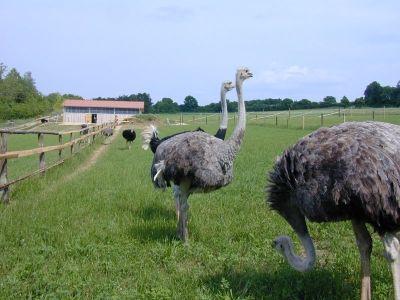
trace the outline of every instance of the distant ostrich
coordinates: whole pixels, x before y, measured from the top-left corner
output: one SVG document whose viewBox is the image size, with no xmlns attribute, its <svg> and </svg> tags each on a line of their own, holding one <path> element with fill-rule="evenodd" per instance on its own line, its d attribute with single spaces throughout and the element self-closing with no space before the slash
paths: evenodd
<svg viewBox="0 0 400 300">
<path fill-rule="evenodd" d="M 106 128 L 102 130 L 102 134 L 107 137 L 112 136 L 114 131 L 113 128 Z"/>
<path fill-rule="evenodd" d="M 362 278 L 361 299 L 371 299 L 370 282 L 370 259 L 372 248 L 372 240 L 365 223 L 371 224 L 380 236 L 384 245 L 386 258 L 391 265 L 396 299 L 400 299 L 400 244 L 399 240 L 400 224 L 400 126 L 378 122 L 351 122 L 328 128 L 322 128 L 302 139 L 293 146 L 284 151 L 283 155 L 278 159 L 270 176 L 269 196 L 267 202 L 275 210 L 292 226 L 306 251 L 304 259 L 294 253 L 291 239 L 287 236 L 281 236 L 275 239 L 274 248 L 283 255 L 291 266 L 300 272 L 310 270 L 315 264 L 315 249 L 306 225 L 305 218 L 317 222 L 351 220 L 361 260 Z"/>
<path fill-rule="evenodd" d="M 154 156 L 151 170 L 152 180 L 156 188 L 160 188 L 165 189 L 172 181 L 178 220 L 178 235 L 180 239 L 186 242 L 188 239 L 188 210 L 189 206 L 187 201 L 190 194 L 197 192 L 211 192 L 229 184 L 233 178 L 233 163 L 242 143 L 244 135 L 246 119 L 244 101 L 242 95 L 242 82 L 253 75 L 247 68 L 242 68 L 237 70 L 236 77 L 236 87 L 238 95 L 239 117 L 238 123 L 232 135 L 226 142 L 216 137 L 201 131 L 183 133 L 170 138 L 159 145 Z M 157 134 L 154 127 L 153 135 Z"/>
<path fill-rule="evenodd" d="M 134 141 L 136 137 L 136 132 L 132 129 L 128 129 L 130 130 L 124 130 L 122 133 L 122 135 L 126 141 L 129 150 L 131 149 L 131 145 L 133 141 Z"/>
<path fill-rule="evenodd" d="M 221 92 L 220 96 L 221 104 L 222 116 L 219 128 L 214 136 L 222 140 L 226 139 L 225 138 L 228 122 L 228 113 L 226 99 L 226 93 L 231 90 L 235 87 L 231 81 L 224 81 L 221 86 Z M 151 126 L 150 127 L 142 131 L 143 146 L 141 147 L 145 150 L 147 150 L 150 144 L 151 152 L 155 153 L 159 145 L 170 138 L 183 133 L 189 132 L 190 131 L 185 131 L 174 134 L 160 139 L 158 136 L 158 132 L 156 131 L 155 127 Z M 199 127 L 195 131 L 205 131 Z"/>
<path fill-rule="evenodd" d="M 81 124 L 81 129 L 80 134 L 83 135 L 88 134 L 89 130 L 89 125 L 87 124 Z"/>
<path fill-rule="evenodd" d="M 42 124 L 49 122 L 47 121 L 49 120 L 45 118 L 41 118 L 40 120 Z"/>
</svg>

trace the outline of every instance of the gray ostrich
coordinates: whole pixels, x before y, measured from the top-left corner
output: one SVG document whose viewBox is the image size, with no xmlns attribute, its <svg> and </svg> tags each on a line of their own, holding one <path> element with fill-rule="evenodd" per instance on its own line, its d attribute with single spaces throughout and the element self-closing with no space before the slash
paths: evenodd
<svg viewBox="0 0 400 300">
<path fill-rule="evenodd" d="M 239 120 L 237 125 L 232 135 L 228 140 L 224 141 L 202 131 L 188 132 L 176 135 L 161 143 L 158 147 L 154 156 L 151 171 L 152 180 L 156 188 L 160 188 L 165 189 L 172 181 L 178 220 L 178 237 L 186 243 L 188 239 L 188 198 L 192 193 L 211 192 L 229 184 L 233 178 L 233 163 L 242 143 L 244 135 L 246 121 L 245 104 L 242 95 L 242 82 L 248 78 L 252 77 L 252 73 L 246 68 L 239 68 L 236 73 L 236 88 L 238 96 Z M 155 127 L 153 133 L 156 134 Z"/>
<path fill-rule="evenodd" d="M 228 113 L 226 99 L 226 93 L 234 88 L 234 86 L 231 81 L 224 81 L 221 86 L 221 102 L 222 116 L 219 128 L 215 136 L 216 137 L 224 141 L 226 133 L 228 122 Z M 188 132 L 189 131 L 180 132 L 160 139 L 157 131 L 154 126 L 151 126 L 142 131 L 142 137 L 143 143 L 142 148 L 146 151 L 149 147 L 154 154 L 156 151 L 158 146 L 163 142 L 176 135 Z M 200 127 L 196 131 L 204 131 Z"/>
<path fill-rule="evenodd" d="M 283 255 L 291 266 L 299 271 L 308 271 L 314 266 L 316 257 L 313 242 L 308 232 L 305 218 L 311 221 L 323 222 L 351 220 L 361 260 L 362 279 L 361 288 L 361 299 L 371 299 L 370 278 L 370 259 L 372 248 L 372 240 L 365 223 L 370 223 L 381 237 L 385 250 L 385 256 L 391 266 L 396 300 L 400 300 L 400 245 L 399 241 L 400 223 L 400 126 L 378 122 L 350 122 L 329 128 L 322 128 L 307 136 L 285 151 L 277 161 L 270 175 L 269 196 L 267 200 L 272 209 L 276 210 L 293 228 L 305 249 L 305 258 L 294 254 L 292 240 L 287 236 L 281 236 L 275 239 L 274 248 Z"/>
<path fill-rule="evenodd" d="M 226 93 L 231 90 L 235 87 L 231 81 L 224 81 L 221 86 L 221 92 L 220 96 L 221 104 L 222 116 L 219 128 L 215 136 L 216 137 L 222 140 L 226 139 L 225 138 L 228 124 L 228 112 L 226 98 Z"/>
</svg>

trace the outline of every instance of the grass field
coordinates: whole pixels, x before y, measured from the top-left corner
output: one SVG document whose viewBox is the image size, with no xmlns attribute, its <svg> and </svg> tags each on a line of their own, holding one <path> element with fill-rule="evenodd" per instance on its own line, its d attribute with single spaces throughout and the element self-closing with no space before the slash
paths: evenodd
<svg viewBox="0 0 400 300">
<path fill-rule="evenodd" d="M 90 147 L 61 166 L 49 171 L 44 177 L 31 179 L 13 187 L 10 206 L 0 205 L 0 298 L 69 298 L 202 299 L 358 299 L 360 286 L 359 257 L 350 223 L 308 224 L 317 249 L 317 264 L 315 270 L 303 274 L 292 269 L 271 247 L 271 242 L 278 234 L 288 234 L 297 240 L 288 224 L 265 206 L 266 174 L 281 151 L 318 126 L 318 118 L 304 130 L 294 125 L 286 128 L 286 121 L 277 127 L 272 121 L 253 120 L 248 122 L 244 145 L 235 163 L 235 178 L 231 185 L 212 193 L 195 195 L 190 198 L 190 244 L 186 247 L 175 238 L 176 223 L 173 198 L 170 190 L 162 192 L 154 190 L 150 178 L 151 152 L 142 151 L 139 138 L 129 152 L 120 135 L 92 168 L 73 177 L 69 177 L 90 155 Z M 382 255 L 383 247 L 375 234 L 372 262 L 372 285 L 374 299 L 391 299 L 393 295 L 389 267 Z M 162 136 L 178 131 L 193 129 L 200 125 L 207 131 L 214 133 L 217 128 L 217 119 L 206 124 L 193 124 L 186 126 L 161 127 Z M 400 117 L 387 115 L 385 120 L 400 124 Z M 332 117 L 331 122 L 338 123 L 341 119 Z M 17 139 L 11 147 L 19 147 Z M 94 147 L 101 145 L 99 140 Z"/>
</svg>

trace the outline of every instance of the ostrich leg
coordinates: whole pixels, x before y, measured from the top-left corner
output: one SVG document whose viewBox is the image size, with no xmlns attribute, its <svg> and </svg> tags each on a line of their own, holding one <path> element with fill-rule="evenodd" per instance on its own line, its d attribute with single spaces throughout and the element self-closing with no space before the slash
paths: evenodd
<svg viewBox="0 0 400 300">
<path fill-rule="evenodd" d="M 400 244 L 399 239 L 392 234 L 386 233 L 383 238 L 382 238 L 385 250 L 385 255 L 386 259 L 390 262 L 392 272 L 394 289 L 395 299 L 400 300 Z"/>
<path fill-rule="evenodd" d="M 173 185 L 173 191 L 175 202 L 175 207 L 177 220 L 179 220 L 179 206 L 180 189 L 178 185 Z"/>
<path fill-rule="evenodd" d="M 364 223 L 356 220 L 352 220 L 352 224 L 356 239 L 356 241 L 360 255 L 361 263 L 362 276 L 361 293 L 361 300 L 371 300 L 371 286 L 370 277 L 371 273 L 370 264 L 370 260 L 372 248 L 372 240 L 370 235 Z"/>
<path fill-rule="evenodd" d="M 179 200 L 179 206 L 178 227 L 178 236 L 183 242 L 187 243 L 188 239 L 188 211 L 189 207 L 188 200 L 189 194 L 188 189 L 189 191 L 189 187 L 187 184 L 181 183 L 180 187 Z"/>
</svg>

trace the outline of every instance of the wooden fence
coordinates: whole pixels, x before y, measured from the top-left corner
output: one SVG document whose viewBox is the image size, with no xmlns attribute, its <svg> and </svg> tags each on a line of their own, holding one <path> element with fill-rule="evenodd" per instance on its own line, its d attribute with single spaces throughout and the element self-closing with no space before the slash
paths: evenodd
<svg viewBox="0 0 400 300">
<path fill-rule="evenodd" d="M 75 130 L 59 132 L 28 130 L 18 130 L 6 129 L 0 130 L 0 200 L 4 203 L 8 203 L 10 195 L 10 186 L 18 182 L 31 177 L 37 174 L 44 174 L 47 170 L 63 163 L 62 153 L 64 149 L 68 148 L 70 154 L 67 158 L 78 152 L 86 146 L 93 143 L 97 135 L 101 134 L 104 129 L 109 128 L 114 128 L 116 124 L 114 123 L 106 123 L 99 125 L 91 126 L 87 128 L 83 128 L 79 130 Z M 38 155 L 39 169 L 13 180 L 9 181 L 7 171 L 7 164 L 8 160 L 31 156 L 34 155 Z M 8 136 L 13 134 L 20 134 L 24 135 L 29 134 L 34 134 L 38 136 L 38 148 L 16 151 L 8 151 L 7 145 L 8 141 Z M 45 154 L 51 151 L 58 151 L 58 160 L 51 165 L 47 166 L 45 159 Z M 45 135 L 57 135 L 59 144 L 52 146 L 44 146 L 44 139 Z M 69 141 L 63 143 L 64 137 L 68 137 Z M 79 133 L 80 137 L 73 138 L 73 135 Z"/>
</svg>

